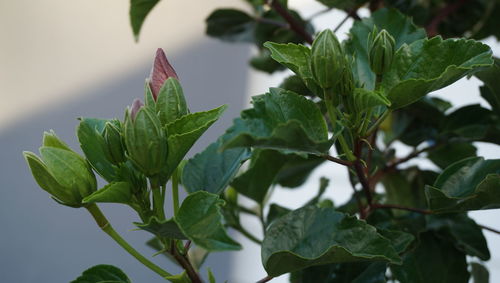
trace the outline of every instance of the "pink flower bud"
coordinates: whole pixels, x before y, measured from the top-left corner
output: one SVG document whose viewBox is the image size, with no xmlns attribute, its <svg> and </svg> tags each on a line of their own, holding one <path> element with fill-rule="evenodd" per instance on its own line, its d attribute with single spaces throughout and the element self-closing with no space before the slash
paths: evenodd
<svg viewBox="0 0 500 283">
<path fill-rule="evenodd" d="M 144 104 L 143 104 L 141 100 L 136 98 L 133 102 L 131 107 L 129 108 L 130 110 L 130 116 L 132 120 L 136 120 L 135 119 L 137 113 Z"/>
<path fill-rule="evenodd" d="M 149 81 L 153 96 L 155 101 L 156 101 L 159 92 L 165 81 L 170 77 L 178 79 L 178 77 L 174 69 L 170 64 L 162 48 L 158 48 L 156 54 L 150 76 L 150 81 Z"/>
</svg>

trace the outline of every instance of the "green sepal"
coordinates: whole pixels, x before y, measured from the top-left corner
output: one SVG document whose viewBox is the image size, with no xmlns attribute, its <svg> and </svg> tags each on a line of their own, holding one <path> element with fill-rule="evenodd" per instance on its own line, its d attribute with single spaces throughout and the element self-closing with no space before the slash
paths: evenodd
<svg viewBox="0 0 500 283">
<path fill-rule="evenodd" d="M 312 45 L 311 52 L 311 70 L 314 78 L 320 87 L 326 89 L 335 87 L 339 82 L 345 68 L 349 67 L 344 59 L 344 54 L 340 43 L 334 33 L 330 30 L 326 29 L 317 36 Z"/>
<path fill-rule="evenodd" d="M 44 132 L 44 134 L 42 144 L 43 146 L 50 147 L 58 148 L 70 151 L 72 151 L 67 144 L 58 137 L 53 130 L 50 130 L 50 132 Z"/>
<path fill-rule="evenodd" d="M 132 193 L 133 190 L 131 185 L 127 182 L 112 182 L 88 196 L 83 199 L 83 203 L 116 203 L 129 204 L 131 203 Z"/>
<path fill-rule="evenodd" d="M 173 283 L 192 283 L 192 282 L 188 276 L 185 270 L 181 273 L 176 275 L 173 275 L 165 277 L 165 279 L 166 279 Z"/>
<path fill-rule="evenodd" d="M 160 88 L 156 102 L 156 111 L 163 126 L 180 118 L 185 115 L 189 113 L 186 102 L 181 85 L 177 79 L 170 76 L 164 83 L 162 87 Z"/>
</svg>

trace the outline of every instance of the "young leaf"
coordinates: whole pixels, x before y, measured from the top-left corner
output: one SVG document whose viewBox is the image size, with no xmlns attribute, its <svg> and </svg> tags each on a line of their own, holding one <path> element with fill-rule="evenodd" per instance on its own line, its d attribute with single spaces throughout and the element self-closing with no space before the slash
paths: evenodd
<svg viewBox="0 0 500 283">
<path fill-rule="evenodd" d="M 311 101 L 292 92 L 279 89 L 271 89 L 270 93 L 258 97 L 254 97 L 254 108 L 243 111 L 240 118 L 234 121 L 234 126 L 228 131 L 234 137 L 224 144 L 224 148 L 239 147 L 249 147 L 251 146 L 265 148 L 286 150 L 294 152 L 302 152 L 320 155 L 325 153 L 330 147 L 332 142 L 328 140 L 326 123 L 318 107 Z"/>
<path fill-rule="evenodd" d="M 463 77 L 471 74 L 481 69 L 492 65 L 491 49 L 486 45 L 473 40 L 459 39 L 451 39 L 443 40 L 440 36 L 429 39 L 420 40 L 407 45 L 402 46 L 396 53 L 391 70 L 383 76 L 382 87 L 385 92 L 387 97 L 392 103 L 391 108 L 395 109 L 403 107 L 416 101 L 427 94 L 451 84 Z"/>
<path fill-rule="evenodd" d="M 203 152 L 196 154 L 193 158 L 189 159 L 183 169 L 182 178 L 182 183 L 186 190 L 190 193 L 203 190 L 215 194 L 220 194 L 228 185 L 232 180 L 243 162 L 249 158 L 249 150 L 245 148 L 238 148 L 221 151 L 222 140 L 218 140 L 207 147 Z"/>
<path fill-rule="evenodd" d="M 105 282 L 122 283 L 129 283 L 131 282 L 125 273 L 118 268 L 114 266 L 101 264 L 102 265 L 97 265 L 90 268 L 84 271 L 81 276 L 70 282 L 73 283 L 101 283 Z"/>
<path fill-rule="evenodd" d="M 420 235 L 420 242 L 416 250 L 404 256 L 403 265 L 399 266 L 395 265 L 391 266 L 395 279 L 402 283 L 439 283 L 444 282 L 467 283 L 469 278 L 465 254 L 457 250 L 452 244 L 445 240 L 441 240 L 432 233 L 428 232 Z"/>
<path fill-rule="evenodd" d="M 161 173 L 163 178 L 166 180 L 170 177 L 173 172 L 193 145 L 206 130 L 220 117 L 227 107 L 224 105 L 208 111 L 193 113 L 185 115 L 166 126 L 168 137 L 168 143 L 169 153 L 168 153 L 166 169 Z"/>
<path fill-rule="evenodd" d="M 108 120 L 88 118 L 82 118 L 77 129 L 77 134 L 80 146 L 86 157 L 89 162 L 99 175 L 103 177 L 106 181 L 111 182 L 116 180 L 116 167 L 106 158 L 105 147 L 105 143 L 104 139 L 101 135 Z"/>
<path fill-rule="evenodd" d="M 372 91 L 362 88 L 356 88 L 353 93 L 353 98 L 355 110 L 359 113 L 363 113 L 365 111 L 377 106 L 383 106 L 390 107 L 391 103 L 384 95 L 378 92 Z"/>
<path fill-rule="evenodd" d="M 130 20 L 134 36 L 137 41 L 141 28 L 146 17 L 149 13 L 160 0 L 131 0 L 130 5 L 130 12 L 129 10 Z"/>
<path fill-rule="evenodd" d="M 167 238 L 178 239 L 182 239 L 184 240 L 188 238 L 184 234 L 180 229 L 178 225 L 173 218 L 168 220 L 159 220 L 153 216 L 147 224 L 141 223 L 135 223 L 136 226 L 141 229 L 149 232 L 155 235 Z"/>
<path fill-rule="evenodd" d="M 414 25 L 411 19 L 394 9 L 384 9 L 379 10 L 372 14 L 370 18 L 366 18 L 361 21 L 355 21 L 350 31 L 350 38 L 346 43 L 346 50 L 355 56 L 354 72 L 359 81 L 359 84 L 370 90 L 374 90 L 375 80 L 375 76 L 371 70 L 368 58 L 368 36 L 375 26 L 380 30 L 385 29 L 395 40 L 395 46 L 396 50 L 404 44 L 409 44 L 415 41 L 426 37 L 425 30 Z"/>
<path fill-rule="evenodd" d="M 300 77 L 311 92 L 319 96 L 323 96 L 322 90 L 316 83 L 311 69 L 310 62 L 311 51 L 308 47 L 298 44 L 289 43 L 287 44 L 280 44 L 272 42 L 266 42 L 263 46 L 271 51 L 271 57 L 276 61 L 288 68 Z"/>
<path fill-rule="evenodd" d="M 500 196 L 499 192 L 500 186 L 500 160 L 485 160 L 480 157 L 473 157 L 457 162 L 446 168 L 436 181 L 433 186 L 426 186 L 425 191 L 429 206 L 433 211 L 441 213 L 454 212 L 462 212 L 472 210 L 500 208 Z"/>
<path fill-rule="evenodd" d="M 88 196 L 83 199 L 83 203 L 116 203 L 129 204 L 131 200 L 132 192 L 132 188 L 130 184 L 126 182 L 112 182 Z"/>
<path fill-rule="evenodd" d="M 401 260 L 389 241 L 377 233 L 375 228 L 355 218 L 336 211 L 330 208 L 320 208 L 309 206 L 291 212 L 272 223 L 267 230 L 262 246 L 262 259 L 264 267 L 270 276 L 277 276 L 289 272 L 302 269 L 310 266 L 331 263 L 337 263 L 364 260 L 379 260 L 399 264 Z"/>
<path fill-rule="evenodd" d="M 251 16 L 242 11 L 234 9 L 219 9 L 212 12 L 206 20 L 206 34 L 210 36 L 218 38 L 225 41 L 234 42 L 253 42 L 254 38 L 255 22 Z"/>
<path fill-rule="evenodd" d="M 183 234 L 187 236 L 192 241 L 197 245 L 209 251 L 238 250 L 242 247 L 227 235 L 222 222 L 223 218 L 219 207 L 224 203 L 217 195 L 202 191 L 191 194 L 184 200 L 175 218 L 175 220 Z"/>
</svg>

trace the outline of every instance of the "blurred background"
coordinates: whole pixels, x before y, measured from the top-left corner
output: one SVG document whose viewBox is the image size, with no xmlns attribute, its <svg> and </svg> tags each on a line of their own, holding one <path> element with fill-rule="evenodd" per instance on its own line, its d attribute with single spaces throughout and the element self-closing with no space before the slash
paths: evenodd
<svg viewBox="0 0 500 283">
<path fill-rule="evenodd" d="M 72 0 L 14 1 L 0 0 L 0 92 L 2 109 L 0 113 L 0 177 L 2 191 L 0 197 L 0 282 L 68 282 L 74 279 L 85 269 L 99 263 L 112 264 L 123 269 L 134 282 L 164 282 L 126 253 L 98 229 L 84 210 L 63 207 L 53 201 L 35 184 L 20 152 L 27 150 L 37 152 L 44 131 L 52 129 L 75 150 L 79 148 L 75 133 L 76 117 L 122 118 L 125 107 L 136 97 L 142 98 L 144 78 L 148 77 L 156 47 L 163 48 L 179 76 L 192 111 L 200 111 L 228 103 L 229 108 L 221 119 L 198 142 L 188 156 L 198 152 L 224 132 L 231 122 L 248 103 L 250 96 L 262 93 L 270 86 L 277 86 L 285 75 L 281 73 L 271 76 L 250 70 L 247 63 L 253 51 L 249 46 L 223 43 L 205 36 L 205 19 L 216 7 L 242 7 L 242 1 L 220 0 L 205 1 L 187 0 L 182 1 L 170 0 L 161 1 L 146 20 L 138 43 L 134 41 L 128 18 L 129 1 Z M 257 246 L 236 234 L 232 235 L 245 246 L 243 252 L 213 253 L 205 266 L 210 267 L 219 280 L 240 283 L 254 282 L 265 276 L 260 261 L 260 251 Z M 347 181 L 345 169 L 331 164 L 325 164 L 316 170 L 304 188 L 292 191 L 278 188 L 270 201 L 290 208 L 302 205 L 304 197 L 315 193 L 320 175 L 329 177 L 336 190 L 329 189 L 327 195 L 339 203 L 349 198 L 351 190 Z M 115 205 L 103 205 L 104 211 L 118 232 L 142 253 L 150 256 L 155 252 L 143 244 L 150 238 L 146 231 L 132 231 L 135 227 L 130 220 L 139 221 L 128 208 Z M 463 80 L 433 94 L 451 100 L 456 107 L 481 101 L 477 88 L 481 83 L 475 79 Z M 500 282 L 500 236 L 485 232 L 492 256 L 488 264 L 491 282 Z M 498 228 L 498 209 L 471 213 L 479 223 Z M 306 18 L 322 8 L 313 0 L 290 0 L 290 5 L 299 9 Z M 333 27 L 343 18 L 343 14 L 332 12 L 317 18 L 314 22 L 318 29 Z M 500 158 L 500 152 L 492 146 L 480 143 L 478 154 L 491 158 Z M 181 271 L 160 255 L 152 259 L 170 271 Z M 500 45 L 493 39 L 486 39 L 496 56 L 500 56 Z M 337 34 L 344 39 L 350 26 L 349 21 Z M 248 220 L 249 231 L 253 224 L 257 235 L 259 225 Z M 271 282 L 287 282 L 286 276 L 281 276 Z M 402 156 L 407 148 L 400 146 Z M 422 166 L 433 166 L 416 160 Z"/>
</svg>

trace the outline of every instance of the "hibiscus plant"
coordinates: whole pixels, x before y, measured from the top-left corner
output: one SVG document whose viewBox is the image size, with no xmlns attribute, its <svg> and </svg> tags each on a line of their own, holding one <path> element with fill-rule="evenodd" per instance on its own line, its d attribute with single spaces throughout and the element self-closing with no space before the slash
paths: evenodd
<svg viewBox="0 0 500 283">
<path fill-rule="evenodd" d="M 191 114 L 177 75 L 161 49 L 157 51 L 150 77 L 146 80 L 143 101 L 137 99 L 127 108 L 123 119 L 80 118 L 77 133 L 84 157 L 73 151 L 52 131 L 45 133 L 39 155 L 25 151 L 24 156 L 38 185 L 64 206 L 86 209 L 101 229 L 141 263 L 163 278 L 172 282 L 225 282 L 201 266 L 210 252 L 237 250 L 244 248 L 227 233 L 228 228 L 236 231 L 261 246 L 261 264 L 269 276 L 246 281 L 266 282 L 283 274 L 290 274 L 290 282 L 488 282 L 488 271 L 483 262 L 491 258 L 483 232 L 497 230 L 477 223 L 467 215 L 469 211 L 500 208 L 500 161 L 477 155 L 477 141 L 500 145 L 500 60 L 493 57 L 490 47 L 476 40 L 499 35 L 497 20 L 500 13 L 500 1 L 368 1 L 316 0 L 325 5 L 325 13 L 338 9 L 354 20 L 346 40 L 340 42 L 335 33 L 339 26 L 316 31 L 311 18 L 305 19 L 284 0 L 246 0 L 251 12 L 228 8 L 216 10 L 207 19 L 207 35 L 229 42 L 243 42 L 255 44 L 259 53 L 249 61 L 252 67 L 268 73 L 283 71 L 290 75 L 278 86 L 272 86 L 267 93 L 254 96 L 250 108 L 241 112 L 227 131 L 203 151 L 187 159 L 186 154 L 203 133 L 223 114 L 226 106 Z M 269 201 L 274 187 L 295 188 L 305 185 L 312 171 L 325 162 L 334 162 L 345 168 L 353 190 L 350 201 L 337 204 L 324 196 L 326 190 L 336 190 L 326 177 L 320 180 L 319 191 L 299 207 L 284 207 Z M 148 244 L 183 268 L 182 274 L 172 274 L 138 252 L 116 232 L 99 208 L 99 203 L 115 203 L 130 206 L 137 214 L 136 227 L 151 233 L 154 237 Z M 471 75 L 483 81 L 480 92 L 488 105 L 475 104 L 457 108 L 447 101 L 428 94 Z M 112 265 L 97 265 L 83 272 L 73 283 L 130 282 L 124 272 Z M 144 19 L 158 1 L 132 1 L 130 13 L 134 35 L 138 37 Z M 242 213 L 254 217 L 262 223 L 262 234 L 252 233 L 241 219 Z M 416 157 L 427 159 L 435 165 L 429 169 L 406 163 Z M 406 157 L 396 150 L 395 142 L 413 149 Z M 97 189 L 96 174 L 108 183 Z M 360 8 L 370 12 L 370 17 L 359 18 Z M 188 193 L 184 199 L 179 197 L 179 187 Z M 166 218 L 165 209 L 173 211 L 173 218 Z M 171 195 L 172 203 L 165 203 L 167 193 Z"/>
</svg>

